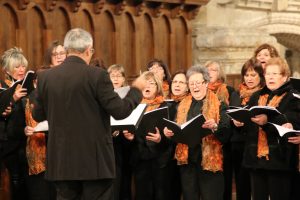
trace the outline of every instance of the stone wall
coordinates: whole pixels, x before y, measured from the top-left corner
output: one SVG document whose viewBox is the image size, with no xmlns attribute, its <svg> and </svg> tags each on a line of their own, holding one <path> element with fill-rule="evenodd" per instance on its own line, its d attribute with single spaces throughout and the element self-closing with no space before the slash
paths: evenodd
<svg viewBox="0 0 300 200">
<path fill-rule="evenodd" d="M 193 41 L 193 63 L 203 63 L 208 60 L 216 60 L 221 61 L 224 65 L 225 72 L 228 74 L 238 74 L 243 63 L 252 56 L 255 48 L 262 43 L 269 43 L 277 47 L 282 57 L 286 58 L 295 76 L 300 75 L 300 62 L 299 58 L 300 52 L 300 43 L 296 42 L 300 40 L 300 0 L 211 0 L 208 4 L 200 9 L 199 13 L 194 22 Z"/>
</svg>

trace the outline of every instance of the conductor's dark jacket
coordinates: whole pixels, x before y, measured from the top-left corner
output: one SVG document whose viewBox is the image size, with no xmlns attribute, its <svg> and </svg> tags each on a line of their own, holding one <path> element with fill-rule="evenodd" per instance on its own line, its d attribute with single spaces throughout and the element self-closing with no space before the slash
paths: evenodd
<svg viewBox="0 0 300 200">
<path fill-rule="evenodd" d="M 52 69 L 41 72 L 38 76 L 38 84 L 36 96 L 36 101 L 34 107 L 33 116 L 37 121 L 48 120 L 49 126 L 46 167 L 46 178 L 50 180 L 90 180 L 111 178 L 115 178 L 115 161 L 110 126 L 110 114 L 116 119 L 126 118 L 139 103 L 142 97 L 141 92 L 135 88 L 131 89 L 126 97 L 122 99 L 113 91 L 113 87 L 107 72 L 100 68 L 88 66 L 81 58 L 74 56 L 70 56 L 60 65 Z"/>
</svg>

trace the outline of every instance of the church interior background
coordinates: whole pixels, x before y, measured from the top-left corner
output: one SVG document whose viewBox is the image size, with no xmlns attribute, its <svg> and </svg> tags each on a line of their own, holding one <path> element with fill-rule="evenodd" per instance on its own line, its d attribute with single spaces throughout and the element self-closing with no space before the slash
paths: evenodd
<svg viewBox="0 0 300 200">
<path fill-rule="evenodd" d="M 81 27 L 91 32 L 94 38 L 95 56 L 101 58 L 107 66 L 115 63 L 124 64 L 129 81 L 143 71 L 148 60 L 155 58 L 161 59 L 167 63 L 172 73 L 181 68 L 187 69 L 194 64 L 202 64 L 209 60 L 215 60 L 221 62 L 226 73 L 228 84 L 236 87 L 240 80 L 240 71 L 244 62 L 252 56 L 255 48 L 262 43 L 269 43 L 277 47 L 282 57 L 286 58 L 292 70 L 293 76 L 300 77 L 300 30 L 300 0 L 0 0 L 0 54 L 14 46 L 21 47 L 29 62 L 30 68 L 34 70 L 41 66 L 44 52 L 53 40 L 63 41 L 63 37 L 68 30 L 75 27 Z M 2 172 L 0 188 L 0 199 L 8 200 L 7 181 Z"/>
</svg>

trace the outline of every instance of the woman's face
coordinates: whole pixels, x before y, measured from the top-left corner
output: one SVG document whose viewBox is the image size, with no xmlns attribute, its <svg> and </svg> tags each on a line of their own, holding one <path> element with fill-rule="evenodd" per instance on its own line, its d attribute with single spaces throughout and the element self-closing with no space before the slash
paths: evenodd
<svg viewBox="0 0 300 200">
<path fill-rule="evenodd" d="M 256 87 L 260 84 L 260 77 L 258 73 L 254 70 L 252 69 L 248 69 L 246 73 L 243 78 L 246 85 L 249 89 L 252 89 Z"/>
<path fill-rule="evenodd" d="M 162 82 L 164 78 L 165 77 L 165 73 L 164 72 L 163 67 L 159 66 L 161 65 L 155 64 L 153 65 L 149 68 L 149 71 L 154 73 Z"/>
<path fill-rule="evenodd" d="M 207 82 L 206 84 L 203 78 L 203 75 L 200 73 L 196 73 L 196 74 L 191 75 L 188 81 L 188 85 L 192 96 L 197 100 L 201 100 L 202 99 L 206 96 L 207 88 Z"/>
<path fill-rule="evenodd" d="M 110 75 L 110 78 L 113 84 L 114 89 L 120 88 L 120 87 L 124 86 L 125 80 L 125 78 L 119 70 L 112 70 L 109 75 Z"/>
<path fill-rule="evenodd" d="M 184 74 L 178 74 L 173 78 L 171 86 L 171 90 L 173 95 L 177 96 L 185 94 L 188 90 L 187 82 L 186 77 Z"/>
<path fill-rule="evenodd" d="M 281 72 L 280 67 L 277 65 L 267 65 L 265 71 L 265 76 L 266 86 L 272 91 L 277 89 L 283 85 L 287 80 L 287 76 L 283 76 Z"/>
<path fill-rule="evenodd" d="M 157 94 L 157 84 L 153 78 L 151 78 L 146 81 L 146 87 L 143 89 L 142 94 L 143 92 L 143 97 L 146 99 L 150 100 L 155 98 Z"/>
<path fill-rule="evenodd" d="M 10 75 L 14 78 L 13 79 L 17 80 L 21 80 L 24 79 L 26 72 L 26 67 L 23 65 L 21 64 L 13 68 L 13 70 Z"/>
<path fill-rule="evenodd" d="M 218 81 L 219 76 L 219 72 L 218 67 L 216 64 L 212 64 L 207 67 L 210 79 L 211 84 L 212 83 L 216 83 L 214 82 Z"/>
<path fill-rule="evenodd" d="M 52 63 L 51 67 L 59 65 L 65 60 L 66 56 L 66 52 L 63 46 L 59 45 L 57 47 L 53 49 L 51 57 L 51 63 Z"/>
<path fill-rule="evenodd" d="M 264 70 L 267 61 L 271 58 L 271 55 L 268 49 L 262 49 L 256 56 L 256 58 L 261 64 Z"/>
</svg>

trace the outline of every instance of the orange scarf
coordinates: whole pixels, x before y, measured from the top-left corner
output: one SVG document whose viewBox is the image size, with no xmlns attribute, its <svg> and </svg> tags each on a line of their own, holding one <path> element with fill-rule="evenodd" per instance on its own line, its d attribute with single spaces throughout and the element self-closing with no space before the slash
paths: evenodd
<svg viewBox="0 0 300 200">
<path fill-rule="evenodd" d="M 261 89 L 261 87 L 259 86 L 254 87 L 256 88 L 249 89 L 249 87 L 244 83 L 243 83 L 239 85 L 240 96 L 242 100 L 241 105 L 245 106 L 248 102 L 252 94 L 257 91 Z"/>
<path fill-rule="evenodd" d="M 201 165 L 203 169 L 214 172 L 223 170 L 223 159 L 222 144 L 217 140 L 213 134 L 210 134 L 202 139 L 202 158 Z M 215 119 L 216 123 L 219 123 L 220 117 L 219 109 L 220 105 L 220 102 L 217 96 L 211 91 L 207 89 L 207 94 L 205 100 L 204 98 L 202 113 L 206 119 Z M 179 103 L 176 119 L 176 123 L 183 124 L 187 119 L 187 115 L 189 110 L 192 103 L 192 97 L 193 96 L 189 95 Z M 176 147 L 175 153 L 175 157 L 179 165 L 186 164 L 188 163 L 188 145 L 178 143 Z"/>
<path fill-rule="evenodd" d="M 39 132 L 27 137 L 26 153 L 28 162 L 29 170 L 29 175 L 36 174 L 38 174 L 44 171 L 45 171 L 46 148 L 46 141 L 45 134 L 41 132 Z M 26 103 L 25 112 L 26 124 L 29 126 L 34 127 L 38 124 L 37 123 L 32 117 L 29 100 L 28 97 Z"/>
<path fill-rule="evenodd" d="M 217 81 L 213 83 L 209 83 L 208 85 L 208 89 L 212 90 L 218 97 L 219 99 L 227 105 L 229 105 L 229 93 L 227 89 L 227 85 L 220 81 Z"/>
<path fill-rule="evenodd" d="M 167 99 L 169 96 L 169 85 L 167 81 L 163 81 L 162 86 L 164 99 L 165 97 Z"/>
<path fill-rule="evenodd" d="M 269 160 L 269 148 L 266 134 L 264 130 L 260 127 L 259 128 L 258 136 L 258 140 L 257 157 L 259 158 L 266 157 L 266 160 Z M 275 96 L 269 101 L 268 106 L 271 106 L 277 108 L 282 99 L 286 94 L 287 93 L 285 93 L 280 96 Z M 258 104 L 260 106 L 265 106 L 267 103 L 267 99 L 268 101 L 269 94 L 264 94 L 259 97 Z"/>
<path fill-rule="evenodd" d="M 7 87 L 11 87 L 11 86 L 13 82 L 11 81 L 12 80 L 6 79 L 3 81 L 9 86 Z"/>
<path fill-rule="evenodd" d="M 158 108 L 160 105 L 160 104 L 164 102 L 164 97 L 162 96 L 156 96 L 155 98 L 150 100 L 143 98 L 141 103 L 146 103 L 147 105 L 146 112 L 151 111 Z"/>
<path fill-rule="evenodd" d="M 179 102 L 183 100 L 188 94 L 187 92 L 181 95 L 175 95 L 171 94 L 171 100 L 172 98 L 175 102 Z"/>
</svg>

